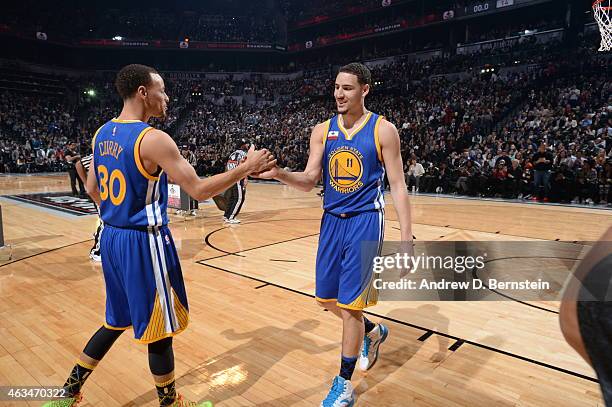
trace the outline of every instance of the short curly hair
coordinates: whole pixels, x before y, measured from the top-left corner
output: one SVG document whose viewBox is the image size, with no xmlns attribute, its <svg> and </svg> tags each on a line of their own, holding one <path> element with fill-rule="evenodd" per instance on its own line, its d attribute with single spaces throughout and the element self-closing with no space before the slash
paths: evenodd
<svg viewBox="0 0 612 407">
<path fill-rule="evenodd" d="M 352 74 L 356 76 L 359 84 L 364 85 L 366 84 L 371 86 L 372 82 L 372 77 L 371 72 L 368 67 L 363 64 L 357 62 L 353 62 L 343 66 L 339 69 L 339 73 L 347 73 Z"/>
<path fill-rule="evenodd" d="M 151 74 L 160 74 L 153 68 L 145 65 L 135 64 L 131 64 L 122 68 L 117 75 L 115 82 L 116 88 L 121 98 L 124 100 L 128 99 L 134 95 L 140 86 L 147 86 L 151 84 L 152 81 Z"/>
</svg>

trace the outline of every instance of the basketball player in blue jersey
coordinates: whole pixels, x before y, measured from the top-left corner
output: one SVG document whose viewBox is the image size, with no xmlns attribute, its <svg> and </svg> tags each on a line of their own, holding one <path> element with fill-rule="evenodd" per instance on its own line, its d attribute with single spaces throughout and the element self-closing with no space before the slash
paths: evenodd
<svg viewBox="0 0 612 407">
<path fill-rule="evenodd" d="M 338 115 L 314 127 L 310 140 L 310 155 L 304 172 L 288 172 L 276 167 L 257 176 L 261 178 L 273 178 L 304 191 L 310 191 L 323 176 L 324 189 L 323 214 L 316 264 L 316 298 L 319 304 L 343 320 L 343 336 L 340 374 L 334 379 L 330 392 L 320 405 L 324 407 L 345 407 L 354 405 L 353 387 L 350 381 L 357 362 L 361 370 L 369 370 L 378 359 L 380 345 L 387 338 L 388 328 L 382 324 L 375 324 L 363 316 L 362 310 L 377 303 L 378 294 L 373 285 L 373 257 L 380 255 L 384 231 L 383 179 L 386 171 L 401 229 L 401 239 L 410 251 L 412 239 L 410 209 L 400 150 L 400 140 L 396 127 L 381 116 L 366 110 L 364 101 L 370 89 L 371 73 L 367 67 L 358 63 L 351 63 L 341 68 L 336 78 L 334 95 L 336 100 Z M 361 242 L 378 242 L 368 245 Z"/>
<path fill-rule="evenodd" d="M 186 329 L 188 322 L 188 303 L 177 252 L 167 225 L 167 176 L 171 178 L 192 197 L 199 200 L 207 199 L 225 190 L 250 174 L 268 169 L 275 165 L 272 155 L 265 150 L 250 149 L 244 162 L 231 171 L 201 180 L 193 168 L 181 155 L 178 148 L 169 135 L 148 125 L 147 121 L 152 117 L 165 117 L 168 99 L 165 92 L 163 78 L 152 68 L 141 65 L 128 65 L 117 74 L 116 87 L 124 103 L 121 114 L 98 129 L 92 140 L 94 154 L 87 180 L 87 191 L 100 208 L 100 215 L 106 226 L 101 238 L 102 265 L 106 289 L 106 313 L 105 322 L 89 341 L 77 360 L 64 386 L 67 398 L 50 402 L 48 406 L 75 406 L 81 399 L 81 387 L 119 336 L 128 328 L 132 328 L 136 341 L 148 346 L 149 364 L 157 390 L 160 406 L 197 406 L 176 394 L 172 337 Z M 212 406 L 208 401 L 201 406 Z"/>
</svg>

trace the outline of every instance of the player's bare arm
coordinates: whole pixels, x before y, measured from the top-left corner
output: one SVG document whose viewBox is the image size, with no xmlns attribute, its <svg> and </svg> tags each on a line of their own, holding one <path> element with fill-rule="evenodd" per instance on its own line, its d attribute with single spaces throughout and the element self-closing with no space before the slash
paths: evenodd
<svg viewBox="0 0 612 407">
<path fill-rule="evenodd" d="M 268 170 L 276 164 L 274 157 L 266 149 L 256 150 L 252 146 L 248 153 L 246 161 L 230 171 L 204 179 L 200 179 L 191 165 L 182 156 L 176 144 L 168 134 L 159 130 L 151 130 L 143 139 L 140 146 L 140 155 L 146 170 L 150 173 L 155 173 L 157 166 L 161 167 L 164 171 L 194 199 L 203 200 L 219 194 L 248 175 Z"/>
<path fill-rule="evenodd" d="M 101 200 L 99 192 L 97 179 L 95 173 L 95 164 L 92 156 L 92 159 L 89 170 L 86 177 L 85 187 L 87 193 L 95 203 L 99 206 L 101 202 Z"/>
<path fill-rule="evenodd" d="M 273 178 L 285 184 L 306 192 L 308 192 L 313 189 L 321 178 L 322 164 L 324 149 L 323 141 L 325 134 L 325 123 L 320 123 L 313 128 L 310 139 L 310 151 L 308 161 L 304 172 L 289 172 L 274 166 L 271 170 L 257 175 L 260 178 L 272 179 Z"/>
<path fill-rule="evenodd" d="M 391 190 L 392 199 L 400 222 L 401 236 L 402 241 L 413 241 L 409 199 L 403 171 L 403 164 L 401 154 L 399 134 L 395 126 L 391 123 L 383 119 L 379 128 L 379 137 L 381 148 L 381 153 Z"/>
</svg>

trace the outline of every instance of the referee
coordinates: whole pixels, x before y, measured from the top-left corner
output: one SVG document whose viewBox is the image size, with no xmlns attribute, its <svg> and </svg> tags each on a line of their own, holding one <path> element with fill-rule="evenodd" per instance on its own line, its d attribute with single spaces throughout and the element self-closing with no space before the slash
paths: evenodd
<svg viewBox="0 0 612 407">
<path fill-rule="evenodd" d="M 236 218 L 240 212 L 245 199 L 246 192 L 247 178 L 244 178 L 230 188 L 225 193 L 227 204 L 223 219 L 226 223 L 233 224 L 239 224 L 241 221 Z M 230 171 L 239 165 L 242 160 L 246 158 L 247 152 L 249 148 L 249 143 L 244 140 L 238 143 L 238 149 L 231 154 L 226 165 L 226 171 Z"/>
<path fill-rule="evenodd" d="M 67 164 L 67 168 L 70 178 L 71 187 L 73 196 L 85 196 L 85 190 L 83 182 L 82 183 L 83 178 L 77 176 L 77 172 L 75 168 L 81 158 L 81 157 L 77 152 L 77 144 L 73 142 L 68 144 L 65 153 L 65 159 Z M 79 189 L 78 192 L 76 186 L 78 180 Z"/>
<path fill-rule="evenodd" d="M 94 234 L 94 244 L 90 251 L 90 259 L 97 262 L 101 262 L 100 245 L 100 236 L 104 227 L 104 225 L 101 218 L 98 216 L 97 227 L 96 231 Z M 80 179 L 86 186 L 87 182 L 87 175 L 93 158 L 93 154 L 91 154 L 81 158 L 75 165 L 77 173 Z M 99 215 L 99 209 L 96 204 L 96 209 Z"/>
</svg>

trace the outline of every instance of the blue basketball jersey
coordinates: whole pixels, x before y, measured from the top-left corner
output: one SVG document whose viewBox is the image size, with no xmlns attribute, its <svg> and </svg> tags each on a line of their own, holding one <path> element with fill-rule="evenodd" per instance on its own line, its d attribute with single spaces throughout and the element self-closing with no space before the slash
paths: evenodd
<svg viewBox="0 0 612 407">
<path fill-rule="evenodd" d="M 324 200 L 323 207 L 325 211 L 339 216 L 356 214 L 368 211 L 384 209 L 383 188 L 384 169 L 378 136 L 378 128 L 383 117 L 377 114 L 369 112 L 360 127 L 354 130 L 351 136 L 339 121 L 339 116 L 335 116 L 326 122 L 327 127 L 324 138 L 323 181 L 324 187 Z"/>
<path fill-rule="evenodd" d="M 95 172 L 101 197 L 100 216 L 105 223 L 119 228 L 143 228 L 167 225 L 167 175 L 162 171 L 158 175 L 148 174 L 141 161 L 139 150 L 141 141 L 148 131 L 154 129 L 146 123 L 134 120 L 123 120 L 113 119 L 102 126 L 94 136 L 92 144 L 94 155 Z"/>
</svg>

